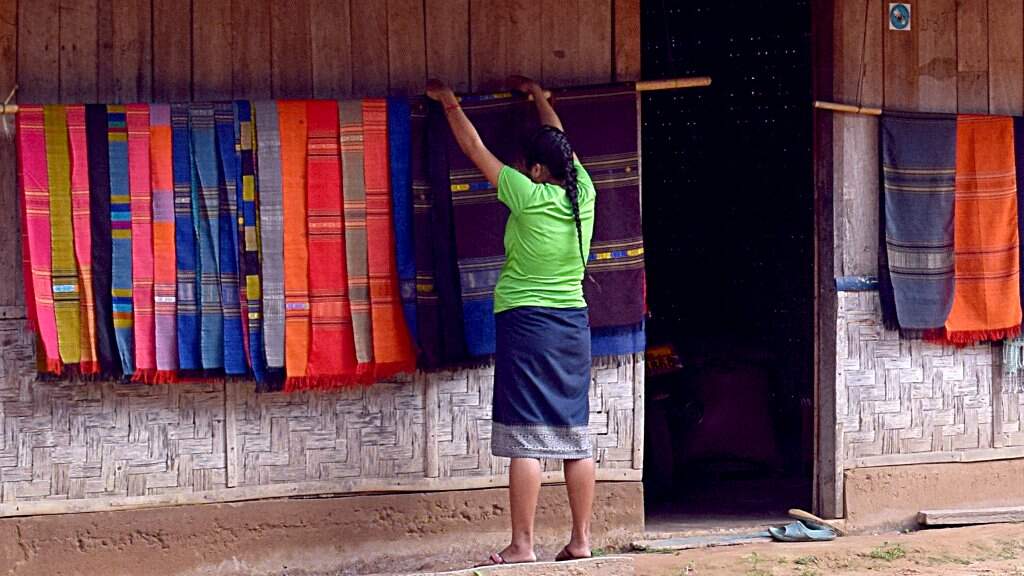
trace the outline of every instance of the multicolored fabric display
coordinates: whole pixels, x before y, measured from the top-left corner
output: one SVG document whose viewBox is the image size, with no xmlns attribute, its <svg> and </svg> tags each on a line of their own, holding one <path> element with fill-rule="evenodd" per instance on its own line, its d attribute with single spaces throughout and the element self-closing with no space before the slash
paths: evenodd
<svg viewBox="0 0 1024 576">
<path fill-rule="evenodd" d="M 239 144 L 240 164 L 239 179 L 237 184 L 240 210 L 239 226 L 242 254 L 240 269 L 244 274 L 243 289 L 245 308 L 243 318 L 248 345 L 247 350 L 249 365 L 257 382 L 262 384 L 266 379 L 266 363 L 263 346 L 260 258 L 259 252 L 260 242 L 258 224 L 255 148 L 255 129 L 250 102 L 237 100 L 235 107 L 237 137 Z"/>
<path fill-rule="evenodd" d="M 306 225 L 306 187 L 307 105 L 305 101 L 283 101 L 278 103 L 279 119 L 283 209 L 285 314 L 286 389 L 303 388 L 307 372 L 310 324 L 308 258 L 308 243 Z"/>
<path fill-rule="evenodd" d="M 78 264 L 80 303 L 80 351 L 79 372 L 84 375 L 94 375 L 100 373 L 100 365 L 97 358 L 96 341 L 96 320 L 92 270 L 92 237 L 90 208 L 89 157 L 85 109 L 82 105 L 66 106 L 67 132 L 70 147 L 71 163 L 70 179 L 75 256 Z"/>
<path fill-rule="evenodd" d="M 89 214 L 91 226 L 91 263 L 93 296 L 95 300 L 95 318 L 96 348 L 100 374 L 115 378 L 122 376 L 122 368 L 116 344 L 112 295 L 112 254 L 111 189 L 109 165 L 108 122 L 106 105 L 91 104 L 85 106 L 87 144 L 88 144 Z"/>
<path fill-rule="evenodd" d="M 387 379 L 399 373 L 408 373 L 415 370 L 415 353 L 403 315 L 397 271 L 389 182 L 387 116 L 387 105 L 384 99 L 368 99 L 363 101 L 364 153 L 364 177 L 366 208 L 367 257 L 370 294 L 374 371 L 374 379 Z"/>
<path fill-rule="evenodd" d="M 202 368 L 200 324 L 198 295 L 201 289 L 197 272 L 198 255 L 197 238 L 198 221 L 193 218 L 196 208 L 193 203 L 193 158 L 189 126 L 190 120 L 189 106 L 185 104 L 172 104 L 171 111 L 173 177 L 176 296 L 176 323 L 178 362 L 180 370 L 198 370 Z"/>
<path fill-rule="evenodd" d="M 404 316 L 410 336 L 415 339 L 418 332 L 416 317 L 416 252 L 413 241 L 413 186 L 411 170 L 411 109 L 409 100 L 404 98 L 390 98 L 387 103 L 388 117 L 387 129 L 389 148 L 389 159 L 391 183 L 392 215 L 395 243 L 395 251 L 400 293 Z"/>
<path fill-rule="evenodd" d="M 218 258 L 223 324 L 224 372 L 228 375 L 244 375 L 249 371 L 244 348 L 245 341 L 242 324 L 239 284 L 239 255 L 237 185 L 239 171 L 239 156 L 236 148 L 234 106 L 230 101 L 214 104 L 216 137 L 220 163 L 217 186 L 219 196 L 218 235 L 219 249 Z"/>
<path fill-rule="evenodd" d="M 219 210 L 220 204 L 218 157 L 216 143 L 214 109 L 213 104 L 193 104 L 190 109 L 190 126 L 193 154 L 193 182 L 198 188 L 198 195 L 193 194 L 193 217 L 196 221 L 199 257 L 198 269 L 201 289 L 199 296 L 201 315 L 201 352 L 202 368 L 209 370 L 224 368 L 224 332 L 219 270 L 220 252 Z"/>
<path fill-rule="evenodd" d="M 150 110 L 150 131 L 153 221 L 152 227 L 154 259 L 153 263 L 154 285 L 156 373 L 154 382 L 169 382 L 175 379 L 178 366 L 177 329 L 177 289 L 175 243 L 175 210 L 171 113 L 169 105 L 153 105 Z"/>
<path fill-rule="evenodd" d="M 129 180 L 129 151 L 126 107 L 121 105 L 108 105 L 108 150 L 110 181 L 110 206 L 112 249 L 112 288 L 113 312 L 116 340 L 124 377 L 132 376 L 135 371 L 135 352 L 133 294 L 132 221 L 132 207 Z"/>
<path fill-rule="evenodd" d="M 348 293 L 342 194 L 338 104 L 334 101 L 313 101 L 308 104 L 307 165 L 308 169 L 307 204 L 308 246 L 310 255 L 316 255 L 317 262 L 309 268 L 309 284 L 312 326 L 306 386 L 322 388 L 350 384 L 355 380 L 356 362 L 351 313 Z"/>
<path fill-rule="evenodd" d="M 277 103 L 272 101 L 255 102 L 257 144 L 259 223 L 260 252 L 262 268 L 262 292 L 264 344 L 268 371 L 282 372 L 285 364 L 285 317 L 283 239 L 283 205 L 279 126 Z"/>
</svg>

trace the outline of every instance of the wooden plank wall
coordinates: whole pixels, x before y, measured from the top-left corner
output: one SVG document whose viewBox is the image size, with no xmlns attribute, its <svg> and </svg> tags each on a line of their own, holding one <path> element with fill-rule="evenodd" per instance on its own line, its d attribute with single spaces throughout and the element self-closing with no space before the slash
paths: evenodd
<svg viewBox="0 0 1024 576">
<path fill-rule="evenodd" d="M 17 83 L 17 102 L 106 102 L 370 96 L 418 93 L 428 77 L 441 77 L 459 91 L 497 89 L 508 74 L 521 73 L 558 86 L 640 79 L 639 0 L 288 0 L 3 0 L 0 9 L 0 99 Z M 0 210 L 0 244 L 11 248 L 0 252 L 0 318 L 19 314 L 21 299 L 16 210 Z M 14 146 L 7 138 L 0 143 L 0 207 L 13 208 L 16 200 Z"/>
</svg>

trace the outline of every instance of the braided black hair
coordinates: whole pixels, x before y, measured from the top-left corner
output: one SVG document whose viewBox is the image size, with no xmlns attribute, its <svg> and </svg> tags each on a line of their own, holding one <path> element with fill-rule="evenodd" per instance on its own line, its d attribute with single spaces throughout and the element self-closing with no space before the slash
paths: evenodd
<svg viewBox="0 0 1024 576">
<path fill-rule="evenodd" d="M 571 203 L 576 229 L 579 253 L 584 269 L 586 268 L 587 260 L 583 250 L 582 233 L 582 227 L 579 204 L 579 193 L 576 168 L 574 162 L 574 153 L 568 139 L 563 131 L 550 125 L 543 125 L 532 138 L 527 155 L 527 167 L 537 164 L 545 166 L 554 178 L 563 182 L 563 186 Z"/>
</svg>

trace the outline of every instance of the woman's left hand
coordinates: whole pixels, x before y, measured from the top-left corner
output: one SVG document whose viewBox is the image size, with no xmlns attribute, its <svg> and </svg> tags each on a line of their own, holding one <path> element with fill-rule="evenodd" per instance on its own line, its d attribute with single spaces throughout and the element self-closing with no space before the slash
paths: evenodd
<svg viewBox="0 0 1024 576">
<path fill-rule="evenodd" d="M 426 92 L 428 97 L 436 101 L 444 103 L 446 99 L 450 98 L 454 99 L 454 94 L 452 90 L 440 80 L 436 79 L 431 79 L 427 81 Z"/>
</svg>

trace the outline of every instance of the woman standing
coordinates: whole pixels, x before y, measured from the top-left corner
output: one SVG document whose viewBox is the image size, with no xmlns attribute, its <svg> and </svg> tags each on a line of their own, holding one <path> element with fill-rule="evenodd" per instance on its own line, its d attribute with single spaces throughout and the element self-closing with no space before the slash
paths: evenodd
<svg viewBox="0 0 1024 576">
<path fill-rule="evenodd" d="M 526 149 L 526 174 L 501 163 L 485 146 L 451 90 L 436 80 L 428 83 L 428 96 L 441 103 L 458 144 L 497 191 L 498 199 L 511 210 L 504 236 L 506 260 L 495 290 L 496 352 L 492 434 L 492 454 L 511 458 L 509 495 L 511 507 L 512 535 L 510 546 L 490 557 L 488 564 L 534 562 L 534 517 L 541 485 L 541 459 L 562 459 L 573 523 L 570 541 L 555 558 L 560 561 L 591 556 L 589 536 L 595 476 L 588 429 L 591 358 L 589 322 L 582 284 L 592 236 L 596 193 L 591 179 L 575 155 L 556 114 L 537 82 L 519 76 L 511 78 L 512 87 L 533 96 L 542 123 Z"/>
</svg>

